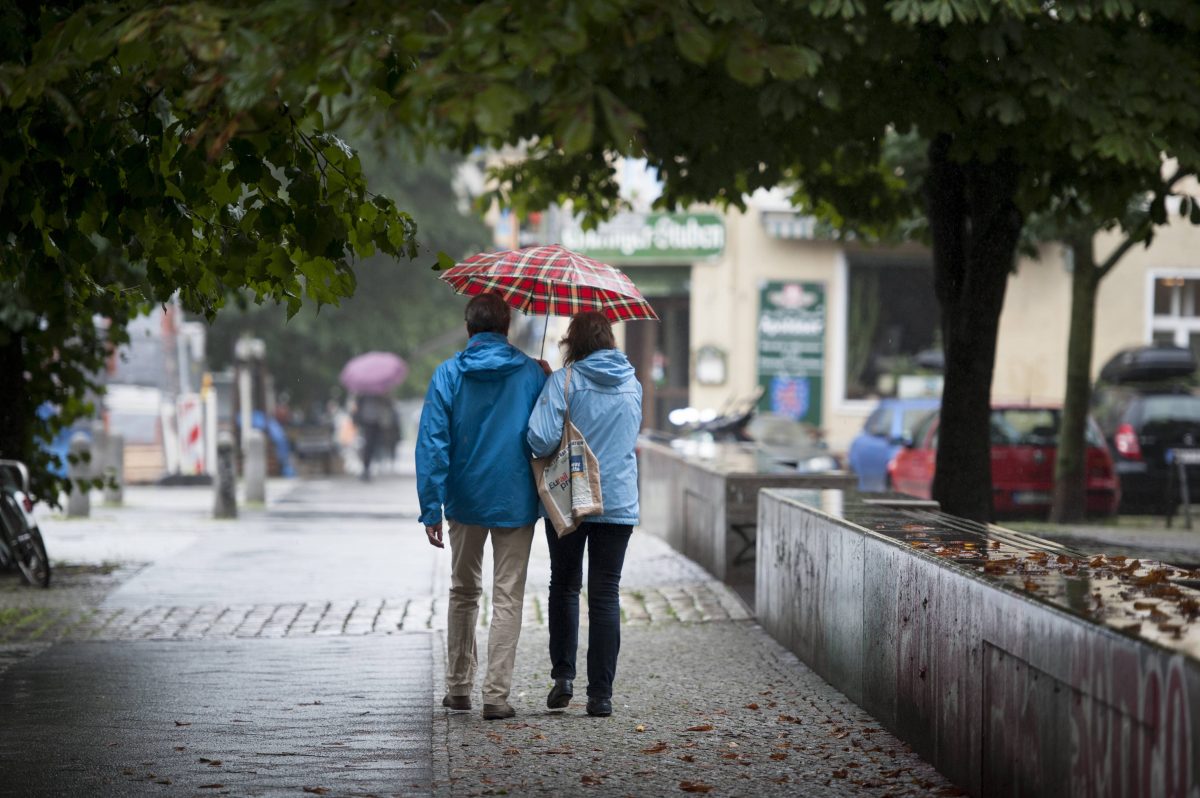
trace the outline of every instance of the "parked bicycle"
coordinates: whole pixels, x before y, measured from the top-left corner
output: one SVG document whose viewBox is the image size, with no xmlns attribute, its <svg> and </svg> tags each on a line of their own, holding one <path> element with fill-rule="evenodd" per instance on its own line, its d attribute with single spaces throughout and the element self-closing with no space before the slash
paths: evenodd
<svg viewBox="0 0 1200 798">
<path fill-rule="evenodd" d="M 44 588 L 49 586 L 51 567 L 43 539 L 33 514 L 33 499 L 29 491 L 29 475 L 27 467 L 21 461 L 0 459 L 0 568 L 17 567 L 29 584 Z"/>
</svg>

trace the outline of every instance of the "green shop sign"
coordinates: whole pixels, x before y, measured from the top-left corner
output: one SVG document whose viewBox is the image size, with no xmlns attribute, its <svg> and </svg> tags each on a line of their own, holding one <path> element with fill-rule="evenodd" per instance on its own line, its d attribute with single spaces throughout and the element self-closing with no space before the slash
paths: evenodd
<svg viewBox="0 0 1200 798">
<path fill-rule="evenodd" d="M 715 214 L 622 213 L 592 230 L 584 230 L 577 218 L 566 220 L 560 233 L 561 244 L 567 248 L 603 261 L 622 263 L 635 262 L 687 262 L 721 255 L 725 241 L 725 230 L 722 218 Z"/>
<path fill-rule="evenodd" d="M 781 281 L 764 283 L 761 288 L 758 321 L 758 367 L 759 383 L 763 389 L 759 408 L 818 426 L 822 423 L 822 409 L 826 316 L 825 286 L 821 283 Z"/>
</svg>

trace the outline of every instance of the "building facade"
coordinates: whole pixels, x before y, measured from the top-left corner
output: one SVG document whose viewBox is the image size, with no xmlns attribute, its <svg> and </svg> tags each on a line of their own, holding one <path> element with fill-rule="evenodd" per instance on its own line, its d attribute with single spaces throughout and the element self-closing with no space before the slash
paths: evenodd
<svg viewBox="0 0 1200 798">
<path fill-rule="evenodd" d="M 782 192 L 757 192 L 742 212 L 696 209 L 688 213 L 626 213 L 590 232 L 561 212 L 544 221 L 540 236 L 624 269 L 654 305 L 662 321 L 618 324 L 620 339 L 644 386 L 644 426 L 669 430 L 668 413 L 680 407 L 719 410 L 755 400 L 760 409 L 792 416 L 821 427 L 834 450 L 845 450 L 879 397 L 935 394 L 941 389 L 939 309 L 933 290 L 931 254 L 921 246 L 873 247 L 838 241 L 832 231 L 793 210 Z M 1200 229 L 1175 214 L 1149 246 L 1132 249 L 1102 283 L 1098 296 L 1093 373 L 1118 350 L 1155 341 L 1173 342 L 1200 352 Z M 1060 402 L 1064 392 L 1071 291 L 1071 254 L 1061 245 L 1047 244 L 1036 258 L 1020 258 L 1011 276 L 1000 326 L 993 390 L 996 400 Z M 1101 259 L 1121 241 L 1119 233 L 1101 233 L 1096 240 L 1096 256 Z M 557 340 L 566 321 L 551 321 L 549 341 Z"/>
</svg>

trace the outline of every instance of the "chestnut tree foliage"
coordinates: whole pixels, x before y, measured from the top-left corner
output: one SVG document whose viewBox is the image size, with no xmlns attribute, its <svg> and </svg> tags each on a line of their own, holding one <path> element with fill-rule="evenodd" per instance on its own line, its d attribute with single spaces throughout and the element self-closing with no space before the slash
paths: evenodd
<svg viewBox="0 0 1200 798">
<path fill-rule="evenodd" d="M 1189 0 L 596 0 L 440 2 L 108 2 L 47 4 L 35 15 L 9 0 L 0 4 L 0 273 L 6 293 L 0 322 L 0 375 L 25 374 L 22 396 L 0 395 L 0 451 L 28 451 L 29 402 L 76 397 L 103 349 L 90 324 L 96 314 L 113 320 L 111 336 L 129 315 L 178 291 L 187 308 L 212 315 L 231 289 L 247 289 L 266 302 L 334 302 L 354 289 L 353 258 L 375 251 L 396 255 L 412 249 L 413 221 L 392 203 L 367 193 L 357 158 L 335 134 L 342 116 L 369 115 L 375 129 L 461 150 L 520 144 L 526 157 L 499 173 L 498 195 L 518 212 L 565 200 L 598 217 L 617 209 L 614 154 L 646 157 L 664 180 L 663 206 L 711 201 L 736 205 L 754 188 L 791 184 L 798 204 L 866 237 L 889 235 L 919 212 L 933 253 L 947 364 L 935 495 L 948 511 L 983 520 L 991 515 L 988 407 L 999 314 L 1024 219 L 1057 203 L 1074 204 L 1099 220 L 1122 219 L 1126 203 L 1159 176 L 1163 154 L 1194 165 L 1200 145 L 1200 7 Z M 883 161 L 884 143 L 897 135 L 925 143 L 920 193 Z"/>
</svg>

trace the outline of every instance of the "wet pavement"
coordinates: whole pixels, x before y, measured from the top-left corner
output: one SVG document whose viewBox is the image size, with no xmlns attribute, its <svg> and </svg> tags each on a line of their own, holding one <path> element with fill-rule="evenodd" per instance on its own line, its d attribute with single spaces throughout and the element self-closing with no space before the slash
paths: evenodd
<svg viewBox="0 0 1200 798">
<path fill-rule="evenodd" d="M 957 795 L 953 786 L 763 633 L 735 594 L 644 530 L 633 536 L 622 587 L 623 645 L 611 719 L 587 718 L 578 701 L 564 713 L 545 710 L 548 558 L 540 530 L 533 551 L 512 701 L 519 714 L 510 722 L 484 722 L 477 711 L 453 714 L 440 707 L 449 555 L 427 545 L 419 523 L 412 474 L 393 474 L 366 484 L 348 478 L 271 484 L 268 507 L 244 509 L 236 521 L 212 521 L 209 489 L 130 488 L 126 508 L 97 507 L 92 519 L 68 520 L 42 513 L 43 534 L 61 577 L 48 592 L 21 587 L 6 574 L 0 582 L 0 795 L 479 795 L 562 794 L 643 795 L 690 792 L 718 795 Z M 480 620 L 482 652 L 488 617 Z"/>
<path fill-rule="evenodd" d="M 292 795 L 305 794 L 368 795 L 386 784 L 388 794 L 423 795 L 430 791 L 431 636 L 418 634 L 379 639 L 331 639 L 224 641 L 218 644 L 156 642 L 84 642 L 60 644 L 11 668 L 2 678 L 0 760 L 4 762 L 3 795 Z"/>
</svg>

